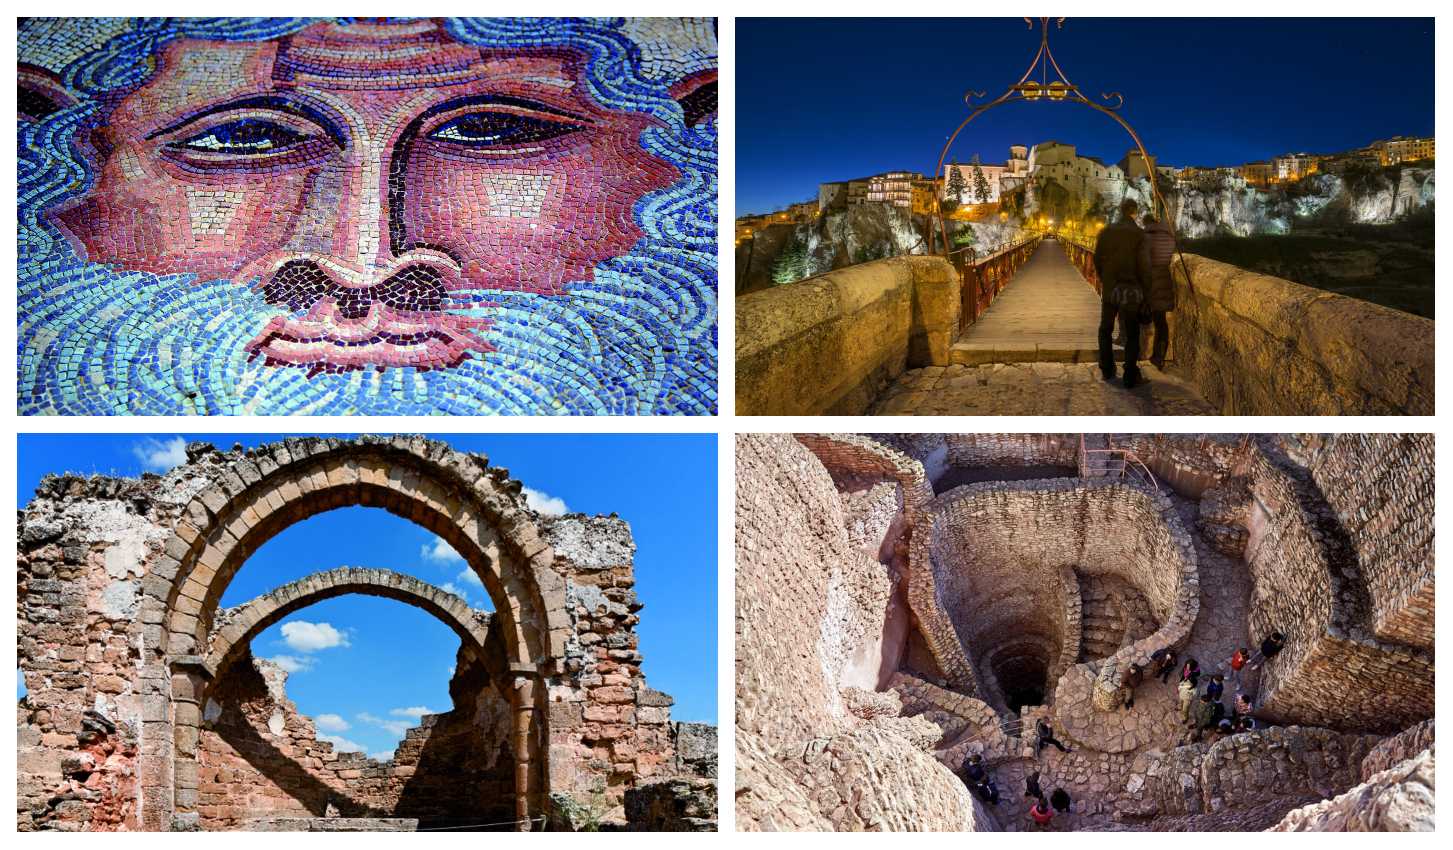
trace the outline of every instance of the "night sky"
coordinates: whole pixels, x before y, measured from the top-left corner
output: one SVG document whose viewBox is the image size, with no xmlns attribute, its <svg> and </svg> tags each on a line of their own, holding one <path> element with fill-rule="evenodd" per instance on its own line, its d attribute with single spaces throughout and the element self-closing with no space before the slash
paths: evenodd
<svg viewBox="0 0 1453 850">
<path fill-rule="evenodd" d="M 1434 131 L 1434 28 L 1433 19 L 1068 19 L 1049 39 L 1064 74 L 1090 98 L 1118 90 L 1127 100 L 1120 112 L 1139 133 L 1149 152 L 1168 165 L 1234 165 L 1290 152 L 1335 152 L 1396 135 L 1431 135 Z M 1038 47 L 1039 34 L 1020 19 L 739 19 L 737 25 L 736 214 L 766 212 L 816 195 L 816 183 L 902 169 L 931 173 L 947 135 L 968 114 L 961 96 L 971 88 L 995 97 L 1023 74 Z M 1133 144 L 1114 121 L 1083 106 L 1042 101 L 1005 104 L 980 116 L 959 136 L 950 155 L 965 163 L 977 152 L 985 162 L 1004 162 L 1010 144 L 1057 140 L 1076 145 L 1080 153 L 1116 163 Z"/>
</svg>

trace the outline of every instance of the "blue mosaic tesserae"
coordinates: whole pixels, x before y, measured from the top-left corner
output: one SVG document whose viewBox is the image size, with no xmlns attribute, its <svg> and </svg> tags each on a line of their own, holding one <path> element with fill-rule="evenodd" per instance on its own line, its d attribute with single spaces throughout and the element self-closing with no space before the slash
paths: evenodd
<svg viewBox="0 0 1453 850">
<path fill-rule="evenodd" d="M 22 19 L 19 37 L 18 411 L 23 414 L 595 414 L 712 415 L 717 409 L 717 32 L 711 19 L 49 19 Z"/>
</svg>

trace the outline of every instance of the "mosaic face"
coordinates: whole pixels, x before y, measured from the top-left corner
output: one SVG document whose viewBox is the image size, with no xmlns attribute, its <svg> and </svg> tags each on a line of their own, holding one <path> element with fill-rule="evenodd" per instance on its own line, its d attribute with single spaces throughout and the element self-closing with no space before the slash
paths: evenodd
<svg viewBox="0 0 1453 850">
<path fill-rule="evenodd" d="M 89 175 L 85 190 L 33 211 L 51 254 L 70 252 L 84 268 L 109 272 L 108 284 L 181 280 L 239 301 L 203 317 L 241 379 L 264 385 L 245 412 L 286 412 L 322 399 L 327 412 L 380 412 L 366 390 L 391 380 L 426 396 L 410 412 L 439 412 L 443 402 L 484 401 L 476 413 L 522 406 L 507 391 L 534 397 L 520 412 L 590 412 L 570 403 L 586 379 L 601 412 L 708 412 L 715 392 L 660 396 L 662 365 L 715 373 L 714 241 L 691 231 L 715 216 L 714 179 L 691 149 L 708 137 L 714 172 L 714 34 L 701 48 L 682 45 L 703 21 L 651 30 L 647 21 L 611 33 L 623 47 L 646 35 L 644 53 L 673 57 L 655 77 L 629 65 L 631 51 L 605 57 L 583 22 L 560 22 L 556 31 L 517 24 L 504 39 L 488 21 L 480 29 L 419 20 L 405 23 L 315 22 L 267 39 L 175 31 L 149 55 L 136 83 L 103 90 L 71 134 L 71 156 Z M 75 63 L 51 75 L 22 50 L 22 151 L 39 128 L 83 111 Z M 674 333 L 653 333 L 648 348 L 612 358 L 613 340 L 587 331 L 603 324 L 639 348 L 641 326 L 702 322 L 712 325 L 685 359 Z M 663 313 L 655 303 L 595 297 L 633 275 L 654 290 L 675 288 L 690 312 Z M 24 338 L 28 318 L 22 313 L 22 376 L 58 355 L 55 336 Z M 325 385 L 347 404 L 328 404 L 325 393 L 302 391 L 292 404 L 273 396 L 299 379 Z M 21 291 L 27 274 L 26 197 L 22 186 Z M 686 202 L 691 214 L 674 223 L 662 201 Z M 98 49 L 126 56 L 123 30 Z M 208 407 L 178 385 L 177 407 Z M 502 399 L 481 394 L 480 375 L 491 375 Z M 166 387 L 125 398 L 128 413 Z M 131 333 L 167 332 L 133 316 Z M 96 364 L 85 363 L 71 383 L 90 383 Z M 552 371 L 571 389 L 551 394 Z M 547 359 L 568 345 L 576 350 L 570 359 Z M 38 33 L 64 43 L 64 30 Z M 67 328 L 89 350 L 94 341 Z M 185 310 L 206 310 L 189 296 Z"/>
</svg>

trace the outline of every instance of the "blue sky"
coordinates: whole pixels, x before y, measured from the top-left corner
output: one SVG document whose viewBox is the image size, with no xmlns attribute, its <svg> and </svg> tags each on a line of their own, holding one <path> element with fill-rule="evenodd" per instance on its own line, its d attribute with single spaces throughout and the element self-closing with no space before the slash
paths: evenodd
<svg viewBox="0 0 1453 850">
<path fill-rule="evenodd" d="M 647 683 L 676 697 L 674 719 L 716 723 L 716 707 L 716 444 L 714 435 L 433 435 L 461 450 L 482 452 L 525 484 L 536 510 L 596 514 L 615 512 L 630 523 L 637 547 L 635 588 L 645 605 L 638 627 Z M 460 640 L 445 624 L 411 605 L 373 597 L 343 596 L 301 609 L 263 632 L 253 642 L 253 654 L 274 659 L 291 669 L 288 696 L 339 745 L 386 756 L 420 712 L 449 710 L 448 683 Z M 475 608 L 492 609 L 487 595 L 453 550 L 427 530 L 376 508 L 346 508 L 322 514 L 283 530 L 248 559 L 224 595 L 222 605 L 233 606 L 307 574 L 347 565 L 395 569 L 462 594 Z M 19 504 L 26 505 L 44 474 L 64 472 L 127 475 L 164 470 L 181 459 L 185 441 L 206 440 L 225 450 L 237 442 L 250 446 L 280 438 L 275 435 L 76 435 L 20 435 L 18 457 Z"/>
<path fill-rule="evenodd" d="M 1171 165 L 1232 165 L 1295 151 L 1336 152 L 1395 135 L 1432 135 L 1434 128 L 1434 19 L 1297 18 L 1249 19 L 1070 18 L 1049 36 L 1053 52 L 1065 74 L 1091 98 L 1118 90 L 1127 100 L 1120 113 L 1138 130 L 1149 152 Z M 736 23 L 738 84 L 736 214 L 766 212 L 816 195 L 817 184 L 899 169 L 931 172 L 949 133 L 969 113 L 962 96 L 971 88 L 995 98 L 1022 75 L 1037 51 L 1039 35 L 1018 18 L 855 18 L 845 19 L 741 18 Z M 1083 106 L 1042 102 L 1003 105 L 976 118 L 950 151 L 962 163 L 978 152 L 985 162 L 1004 162 L 1009 145 L 1056 140 L 1076 145 L 1082 152 L 1116 163 L 1132 145 L 1126 133 L 1110 119 Z"/>
</svg>

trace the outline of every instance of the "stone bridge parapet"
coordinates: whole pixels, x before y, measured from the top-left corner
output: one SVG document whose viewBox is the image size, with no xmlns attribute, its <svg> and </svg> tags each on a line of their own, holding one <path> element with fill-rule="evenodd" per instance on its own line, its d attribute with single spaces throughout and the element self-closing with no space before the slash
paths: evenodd
<svg viewBox="0 0 1453 850">
<path fill-rule="evenodd" d="M 737 413 L 744 415 L 862 414 L 884 388 L 909 367 L 949 364 L 949 350 L 960 328 L 960 277 L 948 260 L 938 257 L 906 256 L 870 262 L 736 298 L 736 371 Z"/>
<path fill-rule="evenodd" d="M 1171 313 L 1173 356 L 1177 369 L 1192 379 L 1205 399 L 1226 415 L 1432 415 L 1434 408 L 1434 321 L 1407 313 L 1188 254 L 1189 281 L 1179 260 L 1171 264 L 1178 291 L 1176 309 Z"/>
</svg>

